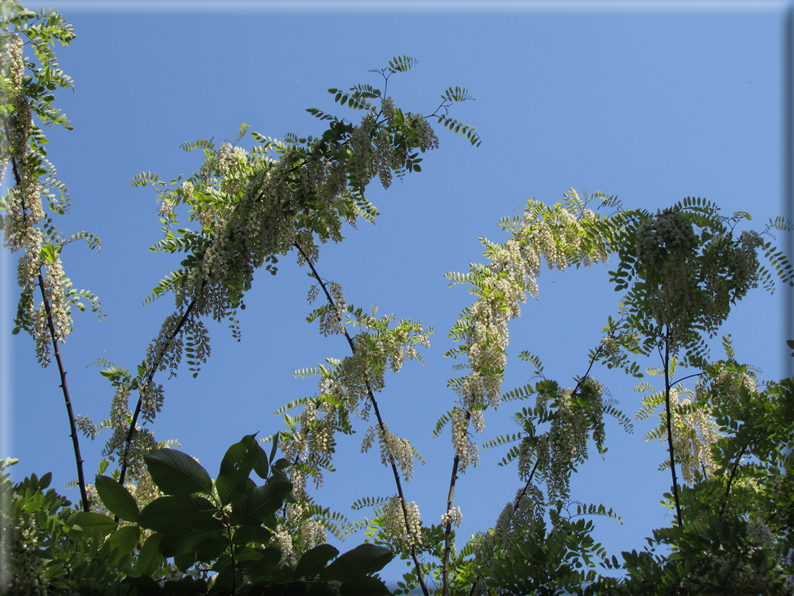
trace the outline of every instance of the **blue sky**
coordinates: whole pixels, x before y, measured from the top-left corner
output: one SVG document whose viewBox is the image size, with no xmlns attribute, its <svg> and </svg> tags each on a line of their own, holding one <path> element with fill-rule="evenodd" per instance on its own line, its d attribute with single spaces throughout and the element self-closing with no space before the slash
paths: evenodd
<svg viewBox="0 0 794 596">
<path fill-rule="evenodd" d="M 568 188 L 618 195 L 627 208 L 659 209 L 691 195 L 716 201 L 728 213 L 741 209 L 753 213 L 755 227 L 783 212 L 782 32 L 785 3 L 769 2 L 345 3 L 227 3 L 221 11 L 214 3 L 54 2 L 78 34 L 70 48 L 56 48 L 61 67 L 76 81 L 75 93 L 59 92 L 56 101 L 73 123 L 74 131 L 50 130 L 49 157 L 73 196 L 72 212 L 55 223 L 67 234 L 86 229 L 103 239 L 100 255 L 76 244 L 63 252 L 64 268 L 76 286 L 98 294 L 107 319 L 80 314 L 63 350 L 75 411 L 99 421 L 108 416 L 112 388 L 91 362 L 99 357 L 133 369 L 174 304 L 167 297 L 145 308 L 140 303 L 177 261 L 146 250 L 161 237 L 154 191 L 130 187 L 129 180 L 141 171 L 155 171 L 167 180 L 199 169 L 201 155 L 181 152 L 179 144 L 201 138 L 233 141 L 243 121 L 265 136 L 318 134 L 322 124 L 303 110 L 312 106 L 353 119 L 361 114 L 336 107 L 326 88 L 383 81 L 368 70 L 385 66 L 394 55 L 418 58 L 418 67 L 389 81 L 389 93 L 403 109 L 430 114 L 449 85 L 466 87 L 476 100 L 454 106 L 451 116 L 475 127 L 483 142 L 478 149 L 446 130 L 436 130 L 442 147 L 424 156 L 423 169 L 384 191 L 373 182 L 366 195 L 382 212 L 375 225 L 347 231 L 343 244 L 322 246 L 318 269 L 323 277 L 341 282 L 349 302 L 434 326 L 425 366 L 411 363 L 388 380 L 379 402 L 389 429 L 413 442 L 427 462 L 405 488 L 429 525 L 443 513 L 453 453 L 449 435 L 430 440 L 437 417 L 454 405 L 455 394 L 444 385 L 455 374 L 443 353 L 453 345 L 445 335 L 471 298 L 461 285 L 449 289 L 443 275 L 482 261 L 480 236 L 500 241 L 497 219 L 513 215 L 531 198 L 557 203 Z M 186 371 L 165 383 L 166 405 L 152 428 L 158 440 L 176 439 L 215 476 L 225 449 L 246 434 L 270 435 L 284 426 L 272 413 L 287 401 L 317 393 L 315 380 L 296 380 L 290 372 L 348 355 L 343 340 L 322 337 L 306 322 L 308 279 L 289 254 L 276 277 L 260 272 L 241 315 L 242 341 L 238 344 L 224 326 L 211 323 L 212 356 L 196 380 Z M 19 458 L 13 477 L 52 471 L 58 490 L 76 476 L 56 367 L 39 369 L 29 336 L 9 337 L 15 304 L 16 257 L 2 250 L 2 454 Z M 542 358 L 547 376 L 571 387 L 620 297 L 609 286 L 606 266 L 541 274 L 539 301 L 530 300 L 513 323 L 504 391 L 525 384 L 533 371 L 516 357 L 525 348 Z M 665 445 L 642 440 L 655 420 L 626 435 L 614 421 L 608 422 L 606 458 L 594 456 L 573 479 L 572 498 L 613 508 L 625 522 L 598 521 L 596 535 L 612 554 L 641 547 L 652 529 L 672 522 L 658 502 L 670 486 L 669 473 L 656 470 L 665 457 Z M 779 379 L 785 371 L 782 322 L 787 293 L 758 290 L 737 306 L 722 331 L 733 334 L 738 359 L 760 366 L 766 379 Z M 355 517 L 349 504 L 362 497 L 395 494 L 392 478 L 375 453 L 359 454 L 364 422 L 357 436 L 342 439 L 318 502 Z M 493 525 L 499 512 L 519 487 L 516 469 L 496 466 L 506 450 L 493 449 L 459 481 L 455 499 L 464 516 L 458 542 Z M 630 417 L 639 409 L 640 399 L 626 376 L 599 368 L 593 372 Z M 510 416 L 524 405 L 517 402 L 488 413 L 481 443 L 501 433 L 518 431 Z M 104 439 L 81 441 L 88 477 L 94 477 Z M 392 564 L 384 575 L 391 579 L 402 574 L 402 563 Z M 351 537 L 342 548 L 354 547 L 364 537 Z"/>
</svg>

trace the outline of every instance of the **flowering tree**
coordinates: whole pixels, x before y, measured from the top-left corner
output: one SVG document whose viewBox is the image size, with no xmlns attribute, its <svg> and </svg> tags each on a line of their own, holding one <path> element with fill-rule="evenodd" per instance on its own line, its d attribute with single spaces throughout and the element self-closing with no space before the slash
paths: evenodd
<svg viewBox="0 0 794 596">
<path fill-rule="evenodd" d="M 0 586 L 34 593 L 75 588 L 197 594 L 274 593 L 388 593 L 374 574 L 397 553 L 410 564 L 398 593 L 417 588 L 425 594 L 629 593 L 658 592 L 778 593 L 791 588 L 791 432 L 794 416 L 791 380 L 762 384 L 749 366 L 737 363 L 729 339 L 723 341 L 727 359 L 711 361 L 705 335 L 714 336 L 736 302 L 760 282 L 772 289 L 772 268 L 784 283 L 792 283 L 791 266 L 762 234 L 791 227 L 777 219 L 760 233 L 735 230 L 748 214 L 723 217 L 714 203 L 689 198 L 659 213 L 624 210 L 614 197 L 568 192 L 558 205 L 529 200 L 523 214 L 499 222 L 508 239 L 501 243 L 483 240 L 487 262 L 447 276 L 451 285 L 466 284 L 474 298 L 450 331 L 461 376 L 449 380 L 456 401 L 433 428 L 438 437 L 448 425 L 454 450 L 442 519 L 428 526 L 405 488 L 419 454 L 409 441 L 388 426 L 379 403 L 388 372 L 398 372 L 406 360 L 419 360 L 433 330 L 421 322 L 368 312 L 347 303 L 341 284 L 324 278 L 317 267 L 320 245 L 343 240 L 343 225 L 374 221 L 377 211 L 363 194 L 376 175 L 386 189 L 394 177 L 420 171 L 421 154 L 439 146 L 430 119 L 479 145 L 475 132 L 447 115 L 452 104 L 471 99 L 465 89 L 448 87 L 435 111 L 426 116 L 399 109 L 387 94 L 390 78 L 416 65 L 410 57 L 396 57 L 381 71 L 383 89 L 361 84 L 347 90 L 330 89 L 335 101 L 362 115 L 358 124 L 313 108 L 308 111 L 328 126 L 318 138 L 289 136 L 282 142 L 254 133 L 252 151 L 239 146 L 249 129 L 243 124 L 236 140 L 218 147 L 204 139 L 181 147 L 204 155 L 197 173 L 165 181 L 149 171 L 133 178 L 132 185 L 157 189 L 163 236 L 152 251 L 185 254 L 181 264 L 155 287 L 148 302 L 172 294 L 175 305 L 134 371 L 102 360 L 102 373 L 114 386 L 109 418 L 100 425 L 74 415 L 58 348 L 71 328 L 71 308 L 85 298 L 100 312 L 93 293 L 72 291 L 59 259 L 64 245 L 81 238 L 98 247 L 98 240 L 86 232 L 64 240 L 43 213 L 41 196 L 57 214 L 68 209 L 68 195 L 45 158 L 43 133 L 33 122 L 69 124 L 52 106 L 52 90 L 72 83 L 54 64 L 52 42 L 70 43 L 74 33 L 57 13 L 31 13 L 14 2 L 3 2 L 3 158 L 12 165 L 15 185 L 4 200 L 4 245 L 20 251 L 18 329 L 32 334 L 40 363 L 47 365 L 51 343 L 59 367 L 77 464 L 83 511 L 70 511 L 64 498 L 47 492 L 49 477 L 32 477 L 14 486 L 3 476 L 1 495 L 15 506 L 2 514 L 3 553 L 12 548 L 20 568 Z M 317 393 L 283 406 L 285 429 L 258 440 L 250 434 L 228 449 L 215 479 L 194 459 L 155 440 L 151 427 L 164 405 L 164 386 L 154 380 L 159 371 L 175 375 L 184 360 L 195 378 L 211 353 L 205 320 L 228 321 L 237 340 L 242 336 L 237 316 L 260 268 L 276 275 L 280 260 L 291 251 L 312 276 L 307 300 L 322 302 L 308 315 L 323 335 L 344 335 L 350 353 L 295 374 L 319 379 Z M 641 378 L 641 362 L 658 355 L 663 390 L 641 383 L 645 397 L 638 418 L 651 417 L 662 404 L 659 427 L 648 438 L 667 440 L 675 526 L 656 531 L 649 550 L 625 552 L 621 564 L 592 539 L 593 516 L 618 517 L 610 508 L 571 501 L 570 477 L 587 459 L 591 440 L 600 454 L 605 451 L 605 415 L 614 417 L 630 433 L 632 422 L 608 399 L 593 370 L 599 363 Z M 528 351 L 520 353 L 540 380 L 503 392 L 510 323 L 530 296 L 537 296 L 542 261 L 558 271 L 606 261 L 611 255 L 619 260 L 611 281 L 627 292 L 571 387 L 544 376 L 542 362 Z M 460 476 L 479 465 L 476 434 L 483 432 L 485 412 L 507 402 L 535 399 L 514 415 L 521 431 L 485 442 L 484 449 L 511 445 L 502 463 L 517 462 L 520 487 L 491 527 L 458 550 L 454 533 L 463 516 L 454 499 Z M 310 493 L 332 469 L 335 446 L 358 428 L 363 431 L 362 452 L 376 448 L 395 481 L 382 497 L 359 499 L 353 508 L 374 508 L 372 517 L 358 523 L 321 506 Z M 109 436 L 94 484 L 84 481 L 77 429 L 92 437 L 107 429 Z M 340 536 L 363 527 L 371 542 L 342 555 L 326 543 L 328 531 Z M 30 41 L 41 67 L 23 57 L 23 35 Z M 622 579 L 596 569 L 623 569 Z M 672 554 L 656 555 L 656 545 L 670 547 Z M 681 383 L 698 378 L 692 391 Z"/>
</svg>

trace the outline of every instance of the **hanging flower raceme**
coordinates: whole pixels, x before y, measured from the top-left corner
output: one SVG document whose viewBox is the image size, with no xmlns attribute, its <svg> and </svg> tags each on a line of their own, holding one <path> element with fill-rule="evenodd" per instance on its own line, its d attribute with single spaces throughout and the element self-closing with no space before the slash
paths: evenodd
<svg viewBox="0 0 794 596">
<path fill-rule="evenodd" d="M 565 206 L 558 204 L 550 207 L 534 200 L 529 201 L 523 216 L 499 222 L 512 236 L 504 243 L 499 245 L 482 238 L 489 261 L 487 265 L 473 265 L 468 275 L 448 274 L 451 284 L 465 282 L 472 286 L 471 292 L 477 296 L 476 302 L 463 312 L 450 334 L 461 346 L 446 353 L 452 356 L 466 353 L 470 375 L 450 382 L 459 396 L 464 417 L 454 409 L 448 416 L 453 422 L 453 439 L 458 457 L 469 463 L 473 461 L 471 443 L 465 449 L 462 437 L 466 436 L 469 418 L 476 421 L 475 430 L 481 431 L 484 426 L 481 410 L 489 406 L 498 407 L 501 400 L 501 385 L 509 339 L 508 322 L 520 315 L 520 304 L 526 301 L 528 295 L 537 296 L 537 280 L 544 257 L 550 269 L 564 270 L 570 264 L 587 266 L 607 260 L 610 250 L 604 230 L 608 229 L 609 221 L 588 209 L 575 191 L 567 192 Z"/>
<path fill-rule="evenodd" d="M 406 503 L 399 496 L 395 495 L 384 505 L 382 519 L 383 527 L 389 540 L 389 546 L 401 553 L 409 553 L 411 549 L 422 545 L 421 523 L 419 509 L 415 502 Z"/>
</svg>

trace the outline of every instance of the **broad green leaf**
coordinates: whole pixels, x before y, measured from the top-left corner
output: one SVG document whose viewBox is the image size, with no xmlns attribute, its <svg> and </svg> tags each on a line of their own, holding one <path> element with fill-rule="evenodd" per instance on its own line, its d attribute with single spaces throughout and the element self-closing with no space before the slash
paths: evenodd
<svg viewBox="0 0 794 596">
<path fill-rule="evenodd" d="M 166 557 L 172 557 L 179 553 L 194 552 L 198 550 L 206 544 L 220 539 L 223 544 L 222 553 L 228 545 L 228 538 L 225 528 L 222 523 L 215 519 L 202 520 L 192 524 L 189 530 L 183 533 L 167 533 L 159 544 L 159 552 Z"/>
<path fill-rule="evenodd" d="M 133 523 L 136 523 L 139 513 L 139 509 L 135 500 L 125 487 L 115 480 L 109 477 L 101 475 L 97 475 L 95 479 L 95 486 L 100 498 L 102 502 L 109 511 L 122 520 Z"/>
<path fill-rule="evenodd" d="M 102 537 L 106 536 L 116 529 L 117 524 L 112 518 L 98 513 L 81 511 L 71 516 L 68 522 L 70 526 L 78 526 L 88 535 Z"/>
<path fill-rule="evenodd" d="M 140 530 L 138 526 L 126 526 L 119 529 L 110 535 L 107 542 L 113 548 L 118 549 L 119 559 L 125 555 L 131 554 L 137 545 L 140 539 Z"/>
<path fill-rule="evenodd" d="M 362 544 L 340 556 L 323 571 L 318 578 L 322 581 L 334 580 L 344 582 L 357 580 L 363 576 L 377 572 L 392 560 L 394 553 L 388 548 L 371 544 Z"/>
<path fill-rule="evenodd" d="M 250 576 L 253 581 L 269 580 L 273 574 L 280 570 L 279 564 L 281 557 L 281 551 L 276 547 L 269 547 L 260 552 L 261 556 L 258 560 L 251 560 L 240 563 L 239 568 L 245 570 Z"/>
<path fill-rule="evenodd" d="M 144 456 L 149 472 L 156 485 L 167 495 L 177 496 L 188 495 L 196 493 L 211 494 L 212 490 L 212 481 L 205 469 L 191 457 L 177 450 L 169 449 L 158 449 L 150 452 Z"/>
<path fill-rule="evenodd" d="M 282 506 L 285 497 L 292 489 L 291 483 L 278 480 L 271 480 L 264 485 L 255 488 L 248 499 L 237 507 L 233 503 L 232 522 L 236 525 L 259 525 L 263 523 L 266 516 L 276 511 Z"/>
<path fill-rule="evenodd" d="M 195 548 L 196 558 L 199 561 L 209 563 L 216 560 L 224 554 L 229 547 L 229 540 L 224 531 L 218 534 L 205 536 L 197 543 Z"/>
<path fill-rule="evenodd" d="M 234 545 L 258 544 L 263 545 L 268 543 L 273 533 L 261 526 L 247 525 L 236 528 L 233 538 Z"/>
<path fill-rule="evenodd" d="M 325 568 L 329 561 L 335 557 L 339 552 L 336 548 L 328 544 L 321 544 L 304 553 L 301 557 L 293 573 L 293 577 L 296 581 L 302 578 L 310 578 L 316 576 Z"/>
<path fill-rule="evenodd" d="M 158 547 L 160 542 L 165 535 L 161 533 L 155 533 L 148 538 L 141 549 L 137 557 L 135 564 L 135 569 L 143 575 L 151 576 L 166 560 L 159 552 Z"/>
<path fill-rule="evenodd" d="M 49 486 L 52 478 L 52 473 L 48 472 L 42 476 L 39 480 L 39 486 L 42 492 Z"/>
<path fill-rule="evenodd" d="M 190 552 L 180 552 L 173 555 L 174 563 L 179 570 L 186 573 L 196 562 L 195 550 Z"/>
<path fill-rule="evenodd" d="M 139 526 L 157 531 L 157 532 L 178 533 L 188 532 L 200 522 L 211 520 L 218 510 L 214 504 L 206 499 L 190 495 L 172 496 L 158 498 L 143 509 L 140 513 L 138 520 Z"/>
<path fill-rule="evenodd" d="M 267 478 L 267 456 L 257 442 L 254 435 L 247 435 L 239 442 L 229 447 L 221 463 L 219 474 L 215 482 L 216 489 L 224 507 L 245 490 L 245 481 L 249 476 L 252 470 L 257 469 L 257 474 L 264 478 Z M 259 473 L 264 471 L 264 477 Z"/>
</svg>

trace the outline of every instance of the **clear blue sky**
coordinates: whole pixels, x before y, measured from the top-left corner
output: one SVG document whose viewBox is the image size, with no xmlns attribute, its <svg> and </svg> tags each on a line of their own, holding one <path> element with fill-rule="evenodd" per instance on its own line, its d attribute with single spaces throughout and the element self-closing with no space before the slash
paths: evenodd
<svg viewBox="0 0 794 596">
<path fill-rule="evenodd" d="M 427 462 L 405 488 L 427 523 L 437 523 L 444 509 L 453 452 L 449 437 L 429 439 L 437 417 L 452 406 L 456 395 L 444 385 L 455 374 L 443 353 L 453 345 L 445 335 L 471 298 L 461 285 L 449 289 L 443 275 L 482 261 L 479 237 L 501 240 L 496 222 L 533 198 L 556 203 L 569 188 L 618 195 L 627 208 L 659 209 L 691 195 L 716 201 L 728 212 L 750 210 L 759 229 L 770 216 L 782 214 L 782 30 L 785 2 L 585 3 L 340 3 L 331 1 L 277 5 L 264 2 L 218 4 L 133 2 L 54 2 L 78 34 L 71 47 L 56 49 L 61 67 L 76 81 L 76 92 L 58 92 L 56 102 L 73 122 L 74 131 L 49 130 L 49 156 L 74 199 L 72 213 L 55 222 L 67 234 L 86 229 L 103 239 L 100 255 L 76 244 L 63 252 L 64 269 L 77 287 L 90 289 L 100 297 L 106 320 L 80 314 L 63 350 L 75 411 L 98 422 L 108 416 L 112 387 L 90 363 L 99 357 L 133 369 L 173 305 L 169 296 L 145 308 L 140 303 L 176 262 L 146 249 L 161 238 L 154 191 L 130 187 L 129 180 L 142 171 L 156 171 L 166 180 L 198 170 L 202 156 L 181 152 L 179 144 L 201 138 L 234 139 L 242 121 L 266 136 L 318 134 L 322 124 L 303 110 L 312 106 L 354 119 L 361 114 L 335 106 L 326 88 L 382 83 L 370 69 L 383 67 L 396 54 L 416 57 L 418 68 L 390 79 L 389 92 L 402 109 L 431 114 L 447 86 L 465 86 L 477 100 L 453 107 L 452 116 L 476 127 L 483 141 L 478 149 L 446 130 L 438 130 L 441 148 L 424 156 L 423 170 L 384 190 L 373 183 L 366 196 L 382 211 L 376 225 L 347 230 L 345 243 L 321 247 L 320 275 L 341 283 L 351 304 L 422 321 L 436 329 L 424 366 L 409 362 L 378 397 L 389 429 L 413 441 Z M 316 380 L 296 380 L 290 372 L 349 354 L 340 338 L 324 339 L 306 322 L 308 279 L 290 254 L 275 277 L 260 272 L 241 315 L 242 343 L 234 341 L 225 326 L 211 324 L 212 356 L 196 380 L 186 370 L 165 384 L 166 403 L 153 428 L 157 440 L 176 439 L 215 476 L 225 449 L 246 434 L 269 435 L 284 427 L 272 412 L 290 400 L 316 393 Z M 16 257 L 2 251 L 2 454 L 20 458 L 12 477 L 51 471 L 58 490 L 76 476 L 57 368 L 39 369 L 29 336 L 9 337 L 16 301 Z M 609 288 L 606 265 L 594 269 L 541 275 L 539 301 L 530 300 L 513 324 L 504 391 L 524 384 L 533 371 L 516 357 L 525 348 L 543 358 L 547 376 L 572 387 L 571 376 L 584 373 L 588 349 L 598 344 L 607 316 L 615 313 L 619 296 Z M 671 523 L 659 503 L 670 484 L 669 473 L 656 470 L 665 457 L 665 444 L 642 441 L 653 420 L 628 435 L 610 420 L 605 461 L 595 455 L 574 478 L 572 498 L 613 508 L 625 522 L 597 521 L 597 537 L 612 554 L 641 547 L 653 528 Z M 785 291 L 771 296 L 758 289 L 737 307 L 723 330 L 733 334 L 738 359 L 759 366 L 767 379 L 779 379 L 784 371 L 782 320 Z M 459 481 L 455 499 L 464 515 L 458 546 L 471 534 L 489 528 L 520 485 L 515 467 L 496 467 L 506 450 L 481 451 L 481 463 Z M 360 497 L 395 494 L 393 480 L 376 452 L 360 455 L 361 433 L 342 439 L 318 502 L 355 517 L 348 505 Z M 641 403 L 630 378 L 598 368 L 592 374 L 607 386 L 625 413 L 632 417 Z M 510 416 L 522 403 L 487 412 L 481 443 L 501 433 L 518 431 Z M 94 476 L 106 436 L 81 440 L 88 478 Z M 387 567 L 386 579 L 402 575 L 402 562 Z M 351 548 L 364 539 L 352 536 L 342 548 Z"/>
</svg>

